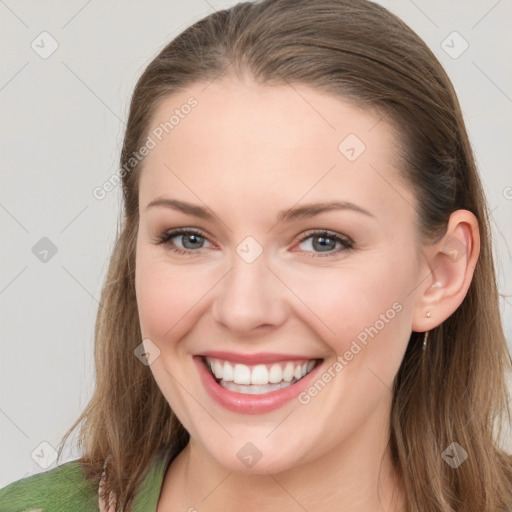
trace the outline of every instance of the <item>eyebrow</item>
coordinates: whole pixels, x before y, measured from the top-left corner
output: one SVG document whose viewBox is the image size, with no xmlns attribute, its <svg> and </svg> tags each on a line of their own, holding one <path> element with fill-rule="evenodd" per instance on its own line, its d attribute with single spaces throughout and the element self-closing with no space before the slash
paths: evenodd
<svg viewBox="0 0 512 512">
<path fill-rule="evenodd" d="M 280 211 L 277 217 L 277 222 L 280 223 L 311 218 L 324 212 L 336 210 L 351 210 L 374 218 L 374 215 L 368 211 L 353 203 L 344 201 L 333 201 L 325 203 L 312 203 L 297 207 L 293 207 L 285 210 Z M 183 201 L 167 198 L 160 198 L 152 201 L 146 206 L 145 210 L 154 207 L 159 206 L 173 209 L 189 215 L 208 220 L 214 220 L 215 215 L 211 213 L 209 209 Z"/>
</svg>

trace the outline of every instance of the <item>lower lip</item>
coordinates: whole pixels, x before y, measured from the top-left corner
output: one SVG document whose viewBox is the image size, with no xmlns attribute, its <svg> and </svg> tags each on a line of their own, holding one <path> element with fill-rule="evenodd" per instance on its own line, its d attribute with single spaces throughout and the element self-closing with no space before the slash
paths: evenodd
<svg viewBox="0 0 512 512">
<path fill-rule="evenodd" d="M 210 396 L 219 404 L 231 411 L 243 414 L 260 414 L 269 412 L 277 409 L 293 399 L 296 399 L 299 394 L 309 387 L 319 370 L 321 363 L 316 365 L 307 375 L 294 384 L 278 390 L 259 395 L 252 395 L 234 392 L 223 388 L 215 379 L 211 372 L 207 369 L 204 361 L 201 356 L 194 356 L 194 360 L 198 368 L 201 380 Z"/>
</svg>

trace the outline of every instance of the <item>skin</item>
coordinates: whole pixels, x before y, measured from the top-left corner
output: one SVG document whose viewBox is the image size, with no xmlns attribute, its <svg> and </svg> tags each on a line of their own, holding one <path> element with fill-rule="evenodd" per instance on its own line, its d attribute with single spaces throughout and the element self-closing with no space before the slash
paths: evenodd
<svg viewBox="0 0 512 512">
<path fill-rule="evenodd" d="M 412 331 L 424 332 L 440 324 L 460 305 L 470 284 L 479 249 L 477 219 L 465 209 L 452 214 L 445 237 L 435 245 L 419 245 L 414 224 L 416 199 L 394 163 L 392 131 L 385 121 L 342 100 L 306 86 L 261 86 L 250 80 L 225 77 L 208 84 L 196 84 L 162 101 L 153 119 L 153 127 L 170 118 L 168 114 L 194 96 L 199 104 L 146 156 L 140 183 L 140 217 L 136 259 L 136 292 L 143 339 L 149 338 L 161 351 L 150 367 L 159 388 L 191 436 L 191 441 L 167 469 L 157 511 L 268 511 L 335 510 L 366 512 L 405 510 L 403 487 L 391 465 L 387 446 L 393 381 L 402 360 Z M 246 415 L 226 410 L 211 399 L 203 387 L 191 356 L 213 349 L 245 353 L 280 352 L 324 358 L 324 369 L 331 367 L 365 328 L 371 326 L 397 302 L 402 308 L 306 406 L 294 399 L 275 411 L 259 415 Z M 324 212 L 315 217 L 276 224 L 278 211 L 311 202 L 349 201 L 370 212 L 369 216 L 350 210 Z M 209 207 L 216 217 L 213 221 L 197 218 L 162 206 L 146 209 L 147 203 L 163 196 Z M 322 252 L 318 236 L 301 241 L 312 230 L 328 229 L 354 241 L 351 250 L 333 242 Z M 366 149 L 355 161 L 350 161 L 337 149 L 341 141 L 351 132 L 364 142 Z M 249 235 L 264 249 L 261 255 L 250 265 L 236 253 L 236 247 Z M 181 235 L 162 245 L 154 244 L 154 238 L 174 228 L 197 228 L 206 238 L 194 239 Z M 263 455 L 250 469 L 236 457 L 239 450 L 250 441 Z M 196 253 L 179 255 L 170 248 L 188 248 Z"/>
</svg>

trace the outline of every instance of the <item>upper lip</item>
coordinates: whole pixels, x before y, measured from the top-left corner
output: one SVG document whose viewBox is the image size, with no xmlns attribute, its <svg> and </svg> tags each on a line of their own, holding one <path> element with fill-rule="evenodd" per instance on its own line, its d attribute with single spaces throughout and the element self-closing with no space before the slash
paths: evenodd
<svg viewBox="0 0 512 512">
<path fill-rule="evenodd" d="M 312 360 L 320 359 L 321 358 L 303 355 L 278 353 L 258 353 L 248 354 L 225 351 L 206 351 L 196 355 L 198 356 L 209 357 L 222 360 L 249 365 L 265 364 L 283 361 Z"/>
</svg>

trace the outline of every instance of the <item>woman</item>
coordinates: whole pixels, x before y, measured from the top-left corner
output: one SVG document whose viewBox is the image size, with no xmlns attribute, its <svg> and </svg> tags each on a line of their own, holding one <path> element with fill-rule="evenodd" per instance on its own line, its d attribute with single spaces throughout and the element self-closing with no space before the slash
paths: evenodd
<svg viewBox="0 0 512 512">
<path fill-rule="evenodd" d="M 510 419 L 504 375 L 510 364 L 499 313 L 487 207 L 458 102 L 449 78 L 425 43 L 407 26 L 384 8 L 364 0 L 266 0 L 216 12 L 184 31 L 150 63 L 135 87 L 121 157 L 125 217 L 108 270 L 96 326 L 96 388 L 89 404 L 62 441 L 80 424 L 82 458 L 15 483 L 0 491 L 0 510 L 21 510 L 36 507 L 52 510 L 306 510 L 459 512 L 508 511 L 512 505 L 512 463 L 492 425 L 500 418 Z"/>
</svg>

